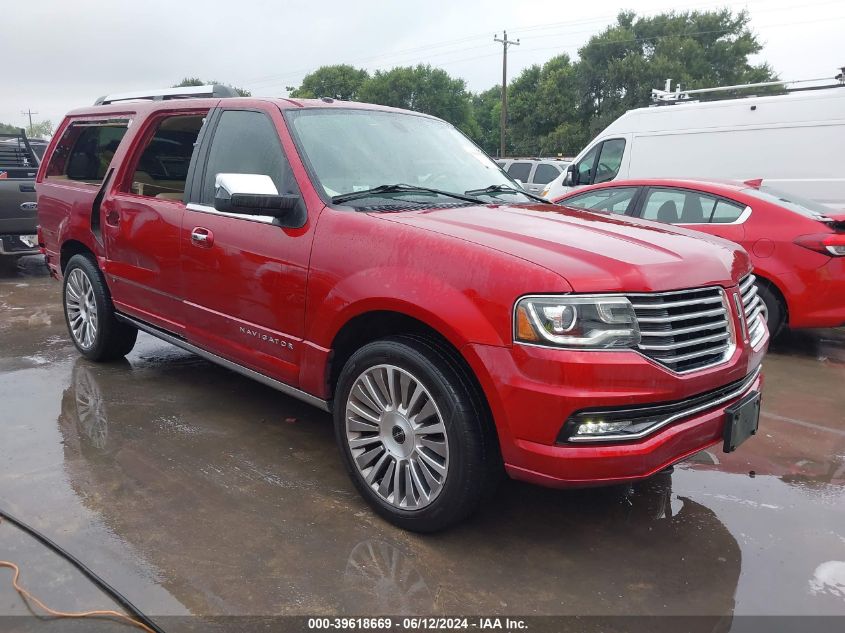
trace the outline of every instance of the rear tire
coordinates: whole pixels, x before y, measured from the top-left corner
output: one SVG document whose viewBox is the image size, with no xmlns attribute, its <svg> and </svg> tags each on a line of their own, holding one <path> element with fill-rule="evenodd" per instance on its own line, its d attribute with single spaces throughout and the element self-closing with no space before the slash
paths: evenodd
<svg viewBox="0 0 845 633">
<path fill-rule="evenodd" d="M 63 292 L 63 303 L 65 319 L 71 339 L 81 354 L 92 361 L 107 361 L 123 357 L 133 349 L 137 336 L 137 329 L 116 319 L 114 307 L 102 273 L 91 255 L 76 254 L 70 259 L 64 271 Z"/>
<path fill-rule="evenodd" d="M 777 337 L 782 331 L 786 324 L 786 311 L 782 301 L 778 295 L 765 283 L 757 283 L 758 293 L 762 300 L 767 310 L 767 323 L 770 334 L 772 338 Z"/>
<path fill-rule="evenodd" d="M 399 527 L 418 532 L 433 532 L 457 523 L 473 513 L 496 485 L 501 467 L 494 430 L 486 417 L 486 407 L 479 404 L 475 390 L 450 356 L 450 352 L 427 338 L 415 336 L 395 336 L 367 344 L 352 355 L 340 373 L 334 401 L 334 417 L 336 438 L 348 472 L 359 492 L 378 514 Z"/>
</svg>

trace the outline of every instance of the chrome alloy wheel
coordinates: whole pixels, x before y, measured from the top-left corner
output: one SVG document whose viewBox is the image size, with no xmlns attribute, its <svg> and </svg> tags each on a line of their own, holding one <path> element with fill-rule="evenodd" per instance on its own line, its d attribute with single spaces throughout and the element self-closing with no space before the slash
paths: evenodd
<svg viewBox="0 0 845 633">
<path fill-rule="evenodd" d="M 90 280 L 83 270 L 79 268 L 74 268 L 69 275 L 65 289 L 65 299 L 67 319 L 70 327 L 71 333 L 75 340 L 82 348 L 87 349 L 93 346 L 98 332 L 98 319 L 93 286 Z"/>
<path fill-rule="evenodd" d="M 371 367 L 358 376 L 350 390 L 346 405 L 346 439 L 357 468 L 366 483 L 384 500 L 395 507 L 405 509 L 418 509 L 429 505 L 441 491 L 448 475 L 449 446 L 443 419 L 432 396 L 420 380 L 406 370 L 393 365 L 383 364 Z"/>
</svg>

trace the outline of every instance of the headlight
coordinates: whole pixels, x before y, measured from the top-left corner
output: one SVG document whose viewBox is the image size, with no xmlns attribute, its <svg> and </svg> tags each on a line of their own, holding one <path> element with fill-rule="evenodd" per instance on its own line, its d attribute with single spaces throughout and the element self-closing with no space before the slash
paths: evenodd
<svg viewBox="0 0 845 633">
<path fill-rule="evenodd" d="M 528 296 L 519 300 L 515 306 L 514 341 L 548 346 L 593 349 L 613 349 L 634 347 L 640 342 L 640 334 L 632 304 L 625 297 L 605 296 Z"/>
</svg>

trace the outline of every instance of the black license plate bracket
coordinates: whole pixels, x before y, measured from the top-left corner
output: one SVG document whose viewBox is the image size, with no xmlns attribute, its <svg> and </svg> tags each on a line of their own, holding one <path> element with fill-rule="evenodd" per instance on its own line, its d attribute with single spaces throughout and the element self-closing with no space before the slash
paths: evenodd
<svg viewBox="0 0 845 633">
<path fill-rule="evenodd" d="M 759 424 L 761 400 L 761 393 L 753 390 L 736 403 L 726 409 L 725 414 L 724 436 L 723 449 L 725 453 L 733 452 L 740 445 L 751 436 L 756 434 Z"/>
</svg>

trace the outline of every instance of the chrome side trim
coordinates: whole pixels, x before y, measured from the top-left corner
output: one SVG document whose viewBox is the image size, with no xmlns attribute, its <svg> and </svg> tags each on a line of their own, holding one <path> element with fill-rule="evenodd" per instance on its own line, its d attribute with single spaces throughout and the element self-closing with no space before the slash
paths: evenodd
<svg viewBox="0 0 845 633">
<path fill-rule="evenodd" d="M 176 346 L 196 354 L 210 361 L 250 378 L 290 396 L 305 402 L 327 412 L 332 411 L 329 402 L 251 369 L 217 355 L 156 327 L 123 314 L 115 313 L 117 318 L 136 327 L 140 330 Z"/>
<path fill-rule="evenodd" d="M 758 365 L 756 369 L 734 390 L 714 400 L 674 414 L 655 425 L 637 433 L 600 436 L 581 436 L 573 435 L 566 440 L 572 443 L 590 443 L 614 441 L 626 441 L 640 439 L 678 420 L 715 407 L 742 395 L 747 391 L 761 373 L 762 365 Z"/>
<path fill-rule="evenodd" d="M 239 214 L 219 211 L 212 206 L 195 203 L 189 203 L 186 208 L 192 211 L 234 218 L 246 221 L 268 224 L 274 224 L 275 218 L 271 216 L 255 215 Z"/>
</svg>

